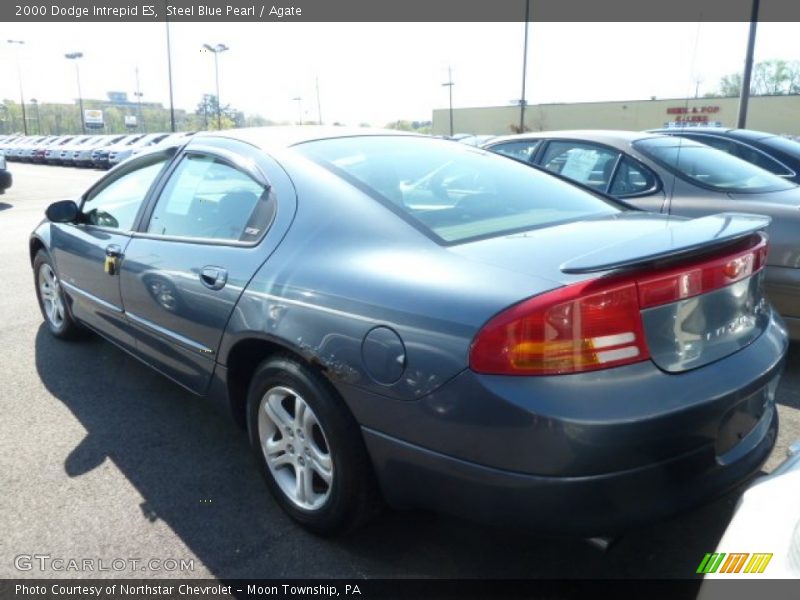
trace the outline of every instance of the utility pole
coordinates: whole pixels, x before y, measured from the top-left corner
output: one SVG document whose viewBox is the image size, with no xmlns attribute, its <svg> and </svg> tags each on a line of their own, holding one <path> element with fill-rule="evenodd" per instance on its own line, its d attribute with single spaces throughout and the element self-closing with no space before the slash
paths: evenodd
<svg viewBox="0 0 800 600">
<path fill-rule="evenodd" d="M 530 0 L 525 0 L 525 21 L 524 38 L 523 55 L 522 78 L 522 87 L 520 105 L 520 118 L 519 133 L 524 133 L 525 129 L 525 111 L 527 102 L 526 99 L 526 77 L 527 65 L 528 43 L 528 38 L 530 11 Z"/>
<path fill-rule="evenodd" d="M 176 128 L 173 93 L 171 55 L 170 32 L 169 21 L 165 21 L 166 29 L 167 56 L 168 72 L 169 95 L 170 107 L 170 116 L 171 132 L 175 133 Z"/>
<path fill-rule="evenodd" d="M 745 64 L 740 93 L 740 98 L 738 110 L 737 128 L 745 128 L 746 124 L 747 115 L 750 91 L 750 86 L 753 63 L 753 59 L 759 8 L 759 0 L 752 0 L 752 7 L 748 40 L 745 60 Z"/>
<path fill-rule="evenodd" d="M 455 84 L 452 80 L 452 71 L 451 66 L 448 66 L 448 81 L 442 84 L 443 87 L 449 87 L 449 120 L 450 136 L 454 136 L 453 106 L 453 102 L 452 89 Z"/>
</svg>

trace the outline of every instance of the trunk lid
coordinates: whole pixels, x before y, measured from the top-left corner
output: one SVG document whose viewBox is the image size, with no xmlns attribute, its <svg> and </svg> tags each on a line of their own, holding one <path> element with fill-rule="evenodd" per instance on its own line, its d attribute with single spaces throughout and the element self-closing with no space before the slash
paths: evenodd
<svg viewBox="0 0 800 600">
<path fill-rule="evenodd" d="M 631 314 L 631 321 L 641 319 L 649 358 L 664 371 L 675 373 L 703 366 L 729 355 L 748 345 L 764 332 L 770 321 L 770 309 L 763 291 L 763 267 L 766 256 L 766 238 L 763 232 L 770 222 L 768 217 L 729 213 L 689 220 L 639 213 L 624 213 L 616 216 L 584 220 L 543 229 L 455 246 L 450 249 L 471 259 L 508 269 L 557 281 L 566 286 L 591 280 L 633 282 L 637 291 L 639 312 Z M 583 350 L 601 338 L 580 340 Z M 551 329 L 545 321 L 543 337 Z"/>
</svg>

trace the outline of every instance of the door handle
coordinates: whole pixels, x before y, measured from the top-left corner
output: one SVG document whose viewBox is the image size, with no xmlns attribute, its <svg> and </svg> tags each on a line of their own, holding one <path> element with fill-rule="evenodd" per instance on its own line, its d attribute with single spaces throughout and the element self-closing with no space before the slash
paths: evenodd
<svg viewBox="0 0 800 600">
<path fill-rule="evenodd" d="M 110 244 L 105 249 L 104 271 L 109 275 L 114 275 L 117 273 L 120 259 L 122 255 L 122 250 L 120 246 L 116 244 Z"/>
<path fill-rule="evenodd" d="M 201 269 L 200 274 L 200 280 L 205 286 L 213 290 L 218 290 L 223 288 L 226 284 L 228 275 L 226 270 L 220 267 L 212 266 L 206 266 Z"/>
</svg>

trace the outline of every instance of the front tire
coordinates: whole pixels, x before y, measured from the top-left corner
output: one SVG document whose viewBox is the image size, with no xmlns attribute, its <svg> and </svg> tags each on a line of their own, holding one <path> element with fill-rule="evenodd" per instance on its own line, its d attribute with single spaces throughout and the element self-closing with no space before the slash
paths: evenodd
<svg viewBox="0 0 800 600">
<path fill-rule="evenodd" d="M 252 379 L 247 398 L 248 430 L 251 445 L 269 489 L 282 508 L 296 521 L 313 532 L 322 535 L 333 535 L 351 530 L 367 521 L 381 504 L 359 426 L 329 383 L 318 373 L 292 357 L 281 355 L 267 360 L 259 366 Z"/>
<path fill-rule="evenodd" d="M 35 256 L 33 266 L 34 278 L 38 303 L 46 324 L 51 334 L 58 338 L 65 339 L 75 339 L 85 335 L 86 330 L 74 321 L 69 311 L 59 279 L 51 258 L 45 250 L 40 249 Z"/>
</svg>

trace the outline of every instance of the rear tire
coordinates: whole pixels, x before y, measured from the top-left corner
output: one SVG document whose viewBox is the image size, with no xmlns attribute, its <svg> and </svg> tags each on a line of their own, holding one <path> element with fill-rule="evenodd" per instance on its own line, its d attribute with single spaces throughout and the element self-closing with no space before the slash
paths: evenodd
<svg viewBox="0 0 800 600">
<path fill-rule="evenodd" d="M 291 356 L 280 355 L 268 359 L 259 366 L 251 380 L 247 400 L 247 424 L 251 446 L 270 491 L 283 509 L 296 521 L 314 533 L 321 535 L 334 535 L 349 531 L 363 524 L 378 511 L 381 503 L 371 466 L 358 424 L 330 384 L 318 373 Z"/>
<path fill-rule="evenodd" d="M 62 289 L 60 285 L 60 281 L 50 256 L 44 249 L 40 249 L 35 256 L 33 264 L 34 280 L 38 303 L 46 324 L 51 334 L 59 339 L 77 339 L 86 336 L 87 330 L 78 324 L 71 315 Z"/>
</svg>

